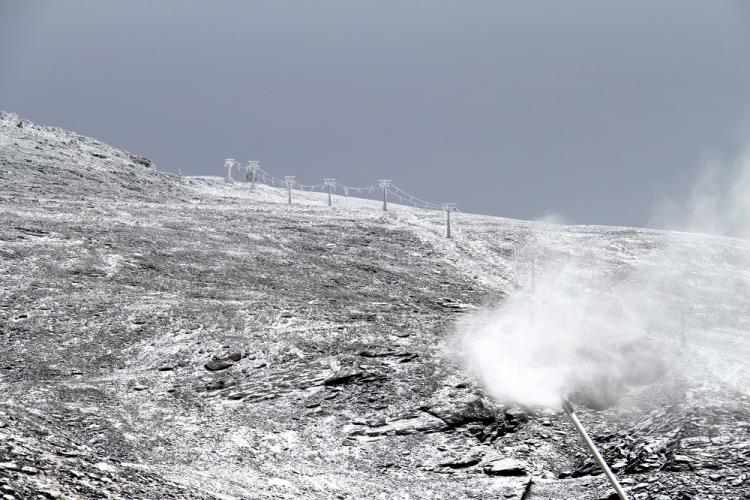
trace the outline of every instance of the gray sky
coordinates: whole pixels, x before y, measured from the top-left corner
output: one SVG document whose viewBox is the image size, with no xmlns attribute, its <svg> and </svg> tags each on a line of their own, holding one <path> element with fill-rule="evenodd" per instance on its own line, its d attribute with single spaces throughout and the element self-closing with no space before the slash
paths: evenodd
<svg viewBox="0 0 750 500">
<path fill-rule="evenodd" d="M 2 0 L 0 4 L 0 108 L 39 122 L 71 129 L 153 159 L 162 171 L 223 175 L 223 158 L 258 159 L 274 175 L 294 175 L 307 184 L 331 176 L 353 186 L 384 178 L 432 202 L 456 201 L 463 210 L 528 219 L 556 212 L 572 222 L 629 225 L 647 225 L 654 204 L 664 195 L 684 197 L 697 170 L 708 160 L 732 161 L 750 140 L 750 1 L 654 1 L 332 1 L 58 1 Z"/>
</svg>

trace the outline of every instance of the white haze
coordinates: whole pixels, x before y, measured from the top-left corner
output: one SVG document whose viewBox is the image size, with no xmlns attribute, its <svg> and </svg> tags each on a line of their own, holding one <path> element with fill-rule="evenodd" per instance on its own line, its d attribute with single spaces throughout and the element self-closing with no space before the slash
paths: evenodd
<svg viewBox="0 0 750 500">
<path fill-rule="evenodd" d="M 528 236 L 518 238 L 518 288 L 499 307 L 464 317 L 457 325 L 457 352 L 494 398 L 529 405 L 558 406 L 562 396 L 577 387 L 607 376 L 626 380 L 654 361 L 657 352 L 667 369 L 679 353 L 680 336 L 686 329 L 705 330 L 706 344 L 722 344 L 723 340 L 713 341 L 711 329 L 744 333 L 750 321 L 741 295 L 747 291 L 748 246 L 738 241 L 736 245 L 700 236 L 637 230 L 635 238 L 604 230 L 590 233 L 530 223 Z M 661 204 L 657 218 L 674 229 L 750 238 L 750 154 L 728 170 L 722 171 L 713 165 L 699 177 L 689 202 Z M 735 336 L 728 344 L 747 347 L 747 338 Z M 530 255 L 534 255 L 533 279 Z M 726 366 L 726 357 L 716 364 Z M 727 353 L 739 350 L 723 347 Z"/>
<path fill-rule="evenodd" d="M 567 225 L 571 223 L 563 216 L 557 213 L 553 212 L 547 212 L 540 217 L 536 219 L 536 223 L 537 222 L 548 224 Z"/>
<path fill-rule="evenodd" d="M 500 400 L 552 406 L 559 404 L 561 395 L 578 383 L 586 383 L 600 376 L 603 368 L 599 357 L 590 355 L 593 348 L 636 337 L 644 332 L 644 326 L 626 301 L 621 300 L 616 293 L 609 292 L 604 296 L 582 283 L 590 278 L 582 264 L 571 260 L 543 277 L 537 277 L 534 292 L 529 289 L 519 291 L 511 296 L 496 310 L 482 312 L 464 319 L 459 325 L 464 337 L 463 352 L 491 395 Z"/>
<path fill-rule="evenodd" d="M 688 202 L 678 202 L 674 200 L 666 200 L 659 205 L 651 222 L 651 226 L 677 230 L 706 233 L 750 239 L 750 149 L 728 168 L 717 164 L 711 164 L 701 172 L 695 184 Z"/>
</svg>

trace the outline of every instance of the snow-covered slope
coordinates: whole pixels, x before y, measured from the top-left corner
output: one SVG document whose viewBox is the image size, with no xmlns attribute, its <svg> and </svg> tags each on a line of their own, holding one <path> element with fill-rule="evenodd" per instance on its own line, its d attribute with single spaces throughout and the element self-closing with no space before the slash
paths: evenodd
<svg viewBox="0 0 750 500">
<path fill-rule="evenodd" d="M 444 238 L 444 214 L 392 204 L 384 214 L 380 202 L 335 196 L 330 208 L 323 193 L 296 192 L 291 206 L 283 189 L 227 182 L 219 177 L 182 178 L 158 172 L 144 160 L 65 131 L 32 125 L 6 113 L 0 122 L 0 488 L 22 499 L 36 488 L 69 497 L 195 497 L 221 494 L 249 498 L 521 498 L 600 498 L 608 488 L 586 461 L 582 446 L 556 407 L 521 407 L 516 400 L 492 401 L 480 378 L 455 355 L 472 319 L 527 293 L 536 319 L 560 304 L 559 291 L 579 302 L 610 304 L 613 290 L 625 294 L 621 308 L 606 307 L 586 327 L 600 326 L 602 346 L 626 340 L 654 354 L 667 371 L 638 384 L 627 384 L 616 396 L 617 404 L 601 411 L 580 408 L 581 416 L 636 498 L 679 494 L 740 499 L 747 490 L 748 444 L 748 243 L 743 240 L 625 228 L 562 226 L 456 213 L 453 240 Z M 77 461 L 46 460 L 47 440 L 78 453 Z M 163 490 L 145 494 L 130 482 L 136 467 Z M 525 376 L 523 365 L 499 384 Z M 505 317 L 504 308 L 488 317 Z"/>
<path fill-rule="evenodd" d="M 0 185 L 4 196 L 27 197 L 34 199 L 83 199 L 93 197 L 115 201 L 122 200 L 158 201 L 165 196 L 178 199 L 186 193 L 179 185 L 168 181 L 170 174 L 157 172 L 151 160 L 111 147 L 96 140 L 57 128 L 36 125 L 11 113 L 0 111 L 0 152 Z"/>
</svg>

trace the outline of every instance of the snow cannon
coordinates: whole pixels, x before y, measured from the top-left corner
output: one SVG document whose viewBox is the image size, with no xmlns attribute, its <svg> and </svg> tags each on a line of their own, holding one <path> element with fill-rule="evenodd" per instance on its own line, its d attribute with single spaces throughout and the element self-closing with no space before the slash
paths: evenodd
<svg viewBox="0 0 750 500">
<path fill-rule="evenodd" d="M 562 408 L 569 418 L 577 431 L 597 462 L 604 472 L 607 478 L 621 500 L 629 500 L 618 480 L 609 467 L 593 442 L 579 420 L 570 401 L 566 398 L 562 399 Z"/>
</svg>

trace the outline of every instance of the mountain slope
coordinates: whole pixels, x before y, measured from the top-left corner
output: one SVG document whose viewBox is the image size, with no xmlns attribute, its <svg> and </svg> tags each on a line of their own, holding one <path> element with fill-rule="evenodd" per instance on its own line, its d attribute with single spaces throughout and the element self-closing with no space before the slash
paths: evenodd
<svg viewBox="0 0 750 500">
<path fill-rule="evenodd" d="M 181 178 L 155 171 L 148 161 L 58 129 L 35 126 L 7 113 L 0 116 L 0 273 L 0 423 L 0 463 L 20 461 L 9 442 L 28 441 L 36 475 L 0 465 L 0 482 L 23 498 L 32 484 L 63 496 L 190 497 L 225 495 L 252 498 L 469 498 L 474 497 L 599 498 L 608 488 L 584 459 L 583 448 L 560 412 L 553 408 L 526 408 L 507 402 L 494 402 L 451 353 L 458 319 L 503 301 L 529 280 L 528 237 L 536 235 L 539 281 L 558 258 L 581 259 L 592 278 L 580 282 L 580 293 L 597 294 L 600 280 L 643 280 L 673 252 L 692 255 L 692 280 L 707 304 L 721 297 L 721 309 L 698 306 L 691 348 L 665 378 L 623 393 L 622 405 L 602 411 L 579 410 L 612 461 L 622 451 L 634 493 L 665 491 L 741 498 L 746 488 L 748 400 L 745 393 L 748 319 L 746 241 L 621 228 L 558 226 L 460 214 L 452 241 L 443 238 L 444 215 L 395 205 L 385 214 L 376 202 L 339 197 L 327 208 L 322 194 L 294 192 L 294 204 L 286 205 L 286 192 L 262 185 L 256 191 L 215 178 Z M 69 484 L 66 467 L 43 461 L 48 445 L 37 436 L 55 436 L 85 455 L 89 469 L 101 461 L 113 480 L 87 483 L 88 491 Z M 650 322 L 654 346 L 667 353 L 679 348 L 675 325 L 655 316 Z M 158 489 L 144 493 L 129 482 L 140 467 Z M 652 298 L 659 303 L 674 300 L 680 293 L 665 285 Z M 683 439 L 706 436 L 709 442 L 682 447 Z M 662 452 L 651 448 L 666 439 Z"/>
</svg>

